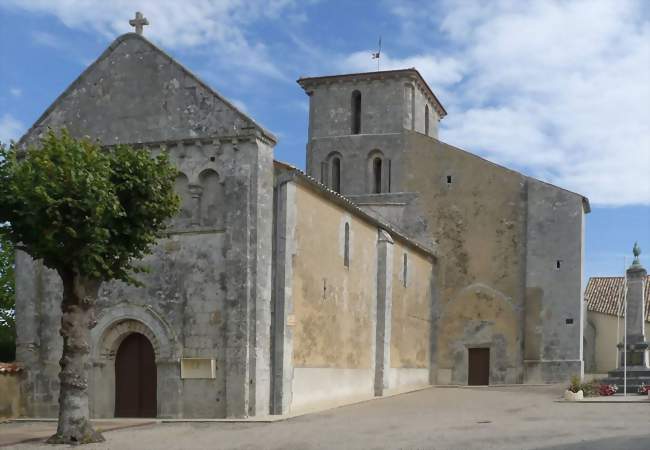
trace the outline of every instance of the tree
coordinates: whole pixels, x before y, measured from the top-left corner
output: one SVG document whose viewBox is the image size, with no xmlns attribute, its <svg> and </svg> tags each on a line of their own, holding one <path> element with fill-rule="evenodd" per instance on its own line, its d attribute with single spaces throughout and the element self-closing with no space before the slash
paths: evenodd
<svg viewBox="0 0 650 450">
<path fill-rule="evenodd" d="M 102 435 L 93 429 L 89 416 L 87 391 L 90 347 L 90 331 L 95 324 L 95 305 L 100 285 L 103 281 L 116 280 L 138 285 L 134 275 L 145 270 L 137 261 L 147 254 L 164 229 L 166 222 L 178 211 L 179 199 L 172 188 L 177 173 L 164 154 L 152 159 L 149 152 L 120 144 L 108 150 L 87 139 L 74 139 L 64 129 L 58 134 L 50 130 L 38 146 L 23 151 L 15 147 L 0 147 L 0 223 L 9 222 L 2 232 L 21 250 L 58 272 L 63 284 L 61 329 L 63 348 L 61 361 L 58 429 L 48 442 L 74 444 L 104 441 Z"/>
<path fill-rule="evenodd" d="M 3 234 L 0 234 L 0 361 L 9 362 L 15 360 L 15 292 L 14 265 L 15 253 L 13 243 L 6 238 Z"/>
</svg>

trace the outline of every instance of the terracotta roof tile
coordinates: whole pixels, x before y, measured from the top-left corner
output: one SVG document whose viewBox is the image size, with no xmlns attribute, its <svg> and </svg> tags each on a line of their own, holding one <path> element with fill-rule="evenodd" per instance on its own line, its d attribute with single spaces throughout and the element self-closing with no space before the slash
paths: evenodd
<svg viewBox="0 0 650 450">
<path fill-rule="evenodd" d="M 588 310 L 611 315 L 617 315 L 622 313 L 624 277 L 593 277 L 589 279 L 584 295 Z M 650 301 L 647 300 L 650 298 L 650 276 L 648 276 L 645 285 L 644 297 L 646 300 L 646 320 L 650 322 Z"/>
</svg>

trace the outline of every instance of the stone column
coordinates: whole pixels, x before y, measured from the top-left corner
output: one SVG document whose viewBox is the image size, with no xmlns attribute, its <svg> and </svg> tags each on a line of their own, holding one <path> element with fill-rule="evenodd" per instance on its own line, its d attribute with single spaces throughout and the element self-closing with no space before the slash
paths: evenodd
<svg viewBox="0 0 650 450">
<path fill-rule="evenodd" d="M 228 209 L 226 216 L 226 278 L 226 311 L 225 344 L 226 418 L 242 418 L 249 416 L 249 392 L 252 382 L 249 364 L 250 345 L 249 340 L 250 327 L 249 316 L 251 299 L 249 287 L 252 281 L 250 266 L 250 242 L 249 193 L 250 179 L 246 176 L 231 176 L 225 178 L 225 199 L 227 205 L 239 205 L 239 209 L 233 206 Z"/>
<path fill-rule="evenodd" d="M 289 414 L 292 398 L 293 364 L 293 327 L 295 323 L 295 317 L 293 313 L 292 283 L 293 277 L 293 261 L 295 253 L 295 229 L 296 225 L 295 184 L 287 180 L 280 179 L 275 194 L 275 226 L 273 266 L 274 283 L 273 296 L 274 308 L 273 333 L 273 381 L 271 414 Z"/>
<path fill-rule="evenodd" d="M 648 344 L 646 340 L 644 325 L 645 325 L 645 311 L 646 307 L 644 295 L 645 283 L 647 279 L 647 271 L 640 263 L 638 257 L 640 250 L 635 244 L 636 249 L 635 254 L 636 257 L 632 265 L 626 270 L 627 288 L 627 304 L 625 317 L 626 325 L 627 357 L 627 365 L 632 366 L 648 368 Z M 621 353 L 621 367 L 623 364 L 623 356 Z M 622 348 L 623 344 L 622 342 L 619 348 Z"/>
<path fill-rule="evenodd" d="M 392 273 L 393 251 L 393 239 L 385 230 L 379 230 L 379 235 L 377 244 L 378 248 L 377 275 L 377 300 L 376 335 L 375 379 L 374 388 L 375 396 L 382 396 L 385 389 L 389 389 L 390 353 L 391 329 L 392 301 Z"/>
</svg>

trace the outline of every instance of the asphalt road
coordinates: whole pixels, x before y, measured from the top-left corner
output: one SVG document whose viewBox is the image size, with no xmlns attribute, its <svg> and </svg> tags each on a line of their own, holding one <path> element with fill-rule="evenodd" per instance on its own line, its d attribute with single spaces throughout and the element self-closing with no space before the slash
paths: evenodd
<svg viewBox="0 0 650 450">
<path fill-rule="evenodd" d="M 322 449 L 479 450 L 499 449 L 594 450 L 650 450 L 650 403 L 557 403 L 563 388 L 559 386 L 529 387 L 519 386 L 498 388 L 435 388 L 339 408 L 273 423 L 178 423 L 149 425 L 106 432 L 106 442 L 82 447 L 86 449 L 229 449 L 250 450 L 255 449 L 300 450 Z M 52 448 L 38 443 L 28 443 L 14 447 L 19 449 Z"/>
</svg>

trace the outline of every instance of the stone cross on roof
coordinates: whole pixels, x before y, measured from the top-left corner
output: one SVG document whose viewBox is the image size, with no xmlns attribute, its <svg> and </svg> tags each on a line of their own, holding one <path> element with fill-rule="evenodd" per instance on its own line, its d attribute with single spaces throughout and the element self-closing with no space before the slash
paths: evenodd
<svg viewBox="0 0 650 450">
<path fill-rule="evenodd" d="M 143 17 L 142 13 L 138 11 L 135 15 L 134 19 L 129 20 L 129 24 L 134 27 L 135 27 L 135 32 L 140 35 L 144 34 L 143 33 L 143 26 L 148 25 L 150 25 L 149 24 L 148 20 L 144 17 Z"/>
</svg>

